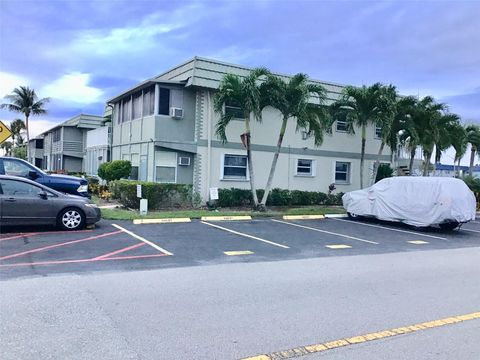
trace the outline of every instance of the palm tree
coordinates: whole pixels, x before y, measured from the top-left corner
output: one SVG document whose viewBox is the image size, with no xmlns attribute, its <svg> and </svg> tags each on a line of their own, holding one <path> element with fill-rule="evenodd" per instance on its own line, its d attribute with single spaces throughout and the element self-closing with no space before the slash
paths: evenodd
<svg viewBox="0 0 480 360">
<path fill-rule="evenodd" d="M 368 87 L 365 85 L 359 88 L 350 86 L 344 88 L 342 97 L 332 105 L 333 111 L 346 111 L 347 115 L 346 119 L 348 123 L 354 124 L 361 128 L 361 148 L 360 171 L 360 187 L 363 188 L 363 181 L 366 135 L 366 129 L 368 125 L 376 123 L 380 121 L 382 112 L 382 105 L 384 90 L 384 84 L 377 83 Z"/>
<path fill-rule="evenodd" d="M 459 123 L 450 129 L 451 135 L 451 145 L 455 151 L 454 164 L 458 162 L 458 167 L 460 167 L 460 162 L 462 158 L 466 153 L 468 141 L 467 140 L 467 132 L 465 127 L 464 127 Z"/>
<path fill-rule="evenodd" d="M 455 141 L 455 136 L 463 136 L 459 132 L 463 131 L 463 128 L 460 123 L 460 117 L 455 114 L 448 113 L 438 118 L 438 123 L 436 124 L 437 130 L 437 137 L 435 145 L 435 164 L 440 163 L 443 152 L 452 147 Z M 457 144 L 457 146 L 461 147 L 460 143 Z"/>
<path fill-rule="evenodd" d="M 399 110 L 401 105 L 398 104 L 400 100 L 397 100 L 398 96 L 395 86 L 391 85 L 383 87 L 382 99 L 380 102 L 380 113 L 375 125 L 381 128 L 381 142 L 375 163 L 374 164 L 371 184 L 373 185 L 376 180 L 381 157 L 386 144 L 390 146 L 392 150 L 396 145 L 395 122 L 400 120 L 396 119 L 398 110 Z M 396 109 L 398 105 L 399 109 Z"/>
<path fill-rule="evenodd" d="M 473 172 L 474 162 L 476 154 L 480 157 L 480 126 L 475 125 L 471 124 L 473 125 L 469 125 L 465 128 L 467 135 L 466 133 L 467 142 L 470 143 L 471 147 L 471 151 L 469 169 L 469 175 L 473 177 Z"/>
<path fill-rule="evenodd" d="M 322 145 L 324 131 L 331 126 L 327 110 L 323 105 L 326 98 L 326 91 L 323 86 L 309 83 L 307 75 L 299 73 L 294 76 L 287 82 L 276 76 L 268 76 L 266 81 L 261 85 L 262 107 L 270 106 L 280 111 L 282 115 L 282 122 L 277 142 L 277 147 L 272 160 L 270 171 L 262 200 L 260 206 L 260 210 L 265 210 L 266 203 L 271 189 L 277 162 L 281 149 L 288 121 L 291 118 L 295 118 L 297 131 L 301 129 L 313 136 L 315 146 Z M 315 98 L 314 102 L 310 102 L 310 98 Z"/>
<path fill-rule="evenodd" d="M 10 111 L 19 113 L 23 113 L 25 117 L 26 132 L 27 138 L 27 144 L 29 143 L 29 116 L 34 115 L 46 114 L 45 104 L 51 100 L 49 98 L 45 98 L 39 99 L 34 89 L 30 89 L 29 87 L 21 86 L 13 90 L 12 94 L 5 96 L 9 103 L 1 104 L 0 107 L 2 109 L 6 109 Z M 27 145 L 27 159 L 29 158 L 29 148 Z"/>
<path fill-rule="evenodd" d="M 20 136 L 21 131 L 26 129 L 25 124 L 22 119 L 14 119 L 10 124 L 10 129 L 12 133 L 12 139 L 14 144 L 15 144 L 15 140 L 17 137 L 17 146 L 18 144 L 18 139 L 21 135 Z"/>
<path fill-rule="evenodd" d="M 9 155 L 13 147 L 13 143 L 9 141 L 5 141 L 0 145 L 0 149 L 1 148 L 5 151 L 5 155 Z"/>
<path fill-rule="evenodd" d="M 256 190 L 252 155 L 251 150 L 251 137 L 250 122 L 251 116 L 257 121 L 261 121 L 262 104 L 261 103 L 261 92 L 259 79 L 264 76 L 270 75 L 269 69 L 264 68 L 256 68 L 251 71 L 249 75 L 243 78 L 233 74 L 226 74 L 223 78 L 214 99 L 214 110 L 222 116 L 216 126 L 216 134 L 224 143 L 227 142 L 226 129 L 228 125 L 234 116 L 231 112 L 225 111 L 225 103 L 232 103 L 242 109 L 242 113 L 244 120 L 245 132 L 242 136 L 247 152 L 247 162 L 254 208 L 258 209 L 258 199 Z"/>
</svg>

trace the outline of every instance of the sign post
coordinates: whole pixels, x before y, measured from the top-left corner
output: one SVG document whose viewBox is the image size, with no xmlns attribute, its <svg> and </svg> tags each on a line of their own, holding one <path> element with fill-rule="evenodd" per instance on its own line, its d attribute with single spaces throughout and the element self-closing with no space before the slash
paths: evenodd
<svg viewBox="0 0 480 360">
<path fill-rule="evenodd" d="M 148 199 L 143 199 L 142 196 L 142 185 L 138 184 L 136 189 L 137 191 L 137 197 L 140 198 L 140 215 L 145 216 L 143 215 L 147 215 L 148 209 Z"/>
<path fill-rule="evenodd" d="M 0 144 L 1 144 L 7 140 L 12 134 L 11 130 L 2 122 L 0 120 Z M 28 144 L 27 145 L 28 147 Z"/>
</svg>

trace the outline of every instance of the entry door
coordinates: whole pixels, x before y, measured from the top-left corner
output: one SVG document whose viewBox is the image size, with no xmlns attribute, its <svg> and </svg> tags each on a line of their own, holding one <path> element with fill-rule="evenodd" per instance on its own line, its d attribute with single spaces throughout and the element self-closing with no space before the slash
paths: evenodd
<svg viewBox="0 0 480 360">
<path fill-rule="evenodd" d="M 53 207 L 51 198 L 41 199 L 39 194 L 43 189 L 24 181 L 8 179 L 1 179 L 0 186 L 2 191 L 0 194 L 2 224 L 23 224 L 27 225 L 48 224 L 54 224 L 56 219 L 56 214 Z"/>
<path fill-rule="evenodd" d="M 139 181 L 147 181 L 147 157 L 146 155 L 142 155 L 140 157 Z"/>
</svg>

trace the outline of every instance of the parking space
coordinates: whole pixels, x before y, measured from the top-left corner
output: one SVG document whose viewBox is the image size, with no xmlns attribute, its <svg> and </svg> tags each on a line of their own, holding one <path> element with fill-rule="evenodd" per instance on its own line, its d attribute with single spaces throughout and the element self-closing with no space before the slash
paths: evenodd
<svg viewBox="0 0 480 360">
<path fill-rule="evenodd" d="M 480 223 L 478 219 L 453 232 L 445 232 L 435 229 L 420 230 L 405 226 L 374 221 L 352 221 L 342 218 L 317 220 L 297 220 L 265 219 L 245 221 L 195 221 L 184 223 L 138 225 L 125 221 L 102 221 L 93 229 L 74 232 L 63 232 L 50 229 L 32 229 L 28 232 L 19 233 L 11 230 L 0 234 L 0 275 L 2 279 L 13 277 L 35 275 L 47 275 L 53 273 L 149 269 L 163 267 L 192 266 L 228 262 L 273 261 L 311 257 L 338 256 L 455 248 L 480 246 Z"/>
</svg>

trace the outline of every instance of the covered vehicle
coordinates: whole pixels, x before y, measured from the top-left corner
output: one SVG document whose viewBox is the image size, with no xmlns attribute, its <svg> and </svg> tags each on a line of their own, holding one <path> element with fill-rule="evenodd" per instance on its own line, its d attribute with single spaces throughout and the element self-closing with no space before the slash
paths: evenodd
<svg viewBox="0 0 480 360">
<path fill-rule="evenodd" d="M 439 177 L 411 177 L 403 176 L 383 179 L 369 188 L 346 193 L 342 198 L 343 205 L 350 217 L 357 217 L 361 216 L 372 217 L 386 221 L 400 222 L 414 226 L 423 227 L 438 225 L 443 229 L 453 229 L 464 223 L 475 219 L 476 213 L 476 200 L 474 194 L 462 180 L 453 178 Z"/>
</svg>

